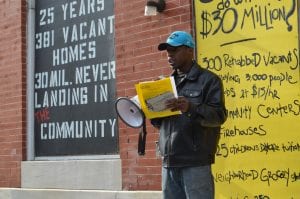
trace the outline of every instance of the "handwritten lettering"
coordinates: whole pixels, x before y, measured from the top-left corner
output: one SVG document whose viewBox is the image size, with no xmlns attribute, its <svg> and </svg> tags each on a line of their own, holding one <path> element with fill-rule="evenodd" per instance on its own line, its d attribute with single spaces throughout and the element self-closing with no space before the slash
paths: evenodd
<svg viewBox="0 0 300 199">
<path fill-rule="evenodd" d="M 281 105 L 281 103 L 276 104 L 274 105 L 270 105 L 262 104 L 258 105 L 257 110 L 258 115 L 263 118 L 275 117 L 294 116 L 299 116 L 300 114 L 300 104 L 299 100 L 294 100 L 294 101 L 285 105 Z"/>
<path fill-rule="evenodd" d="M 273 1 L 245 0 L 212 0 L 207 1 L 201 0 L 196 11 L 197 23 L 196 21 L 197 41 L 203 47 L 198 52 L 197 56 L 201 66 L 217 73 L 223 82 L 228 112 L 228 120 L 221 128 L 221 138 L 216 151 L 216 157 L 221 161 L 221 165 L 216 166 L 215 180 L 221 191 L 220 195 L 232 199 L 260 199 L 281 198 L 296 199 L 296 185 L 300 180 L 300 172 L 295 162 L 300 151 L 299 141 L 296 139 L 300 113 L 299 88 L 299 70 L 300 66 L 297 25 L 297 0 L 284 1 L 278 0 Z M 284 139 L 277 139 L 281 132 L 285 132 Z M 240 188 L 232 189 L 237 183 Z M 287 190 L 280 193 L 280 187 Z M 262 188 L 267 186 L 273 187 L 269 189 Z M 235 185 L 223 186 L 231 183 Z"/>
<path fill-rule="evenodd" d="M 275 84 L 276 83 L 281 86 L 284 82 L 290 84 L 295 84 L 299 82 L 288 72 L 281 72 L 277 74 L 268 74 L 264 73 L 258 74 L 255 73 L 255 74 L 246 73 L 245 76 L 246 81 L 252 82 L 261 82 L 268 81 L 268 86 L 271 86 Z"/>
<path fill-rule="evenodd" d="M 241 195 L 235 196 L 231 196 L 230 199 L 271 199 L 271 197 L 265 194 L 256 194 L 252 195 L 253 194 L 249 195 L 245 195 L 239 196 Z M 291 199 L 293 199 L 292 197 Z"/>
<path fill-rule="evenodd" d="M 252 107 L 250 106 L 244 106 L 242 107 L 237 107 L 231 110 L 228 110 L 228 117 L 232 119 L 243 118 L 249 119 L 250 121 L 252 112 Z"/>
<path fill-rule="evenodd" d="M 278 93 L 277 89 L 271 89 L 270 86 L 265 87 L 263 86 L 264 87 L 259 87 L 254 84 L 252 87 L 252 92 L 251 94 L 254 99 L 257 98 L 257 99 L 262 98 L 265 100 L 270 97 L 270 98 L 275 99 L 280 99 L 279 95 L 278 97 Z"/>
<path fill-rule="evenodd" d="M 242 155 L 242 154 L 255 152 L 256 153 L 261 153 L 267 155 L 271 153 L 295 153 L 300 151 L 300 148 L 299 143 L 288 142 L 286 143 L 281 143 L 281 144 L 273 142 L 274 143 L 268 142 L 259 142 L 261 143 L 247 144 L 241 144 L 235 143 L 237 144 L 220 143 L 217 147 L 217 151 L 216 156 L 221 156 L 219 157 L 227 158 L 232 155 L 234 156 L 238 155 Z M 225 138 L 230 138 L 230 137 L 226 135 L 227 137 Z M 234 135 L 229 135 L 232 136 Z"/>
<path fill-rule="evenodd" d="M 45 109 L 42 109 L 38 111 L 36 111 L 34 115 L 36 120 L 38 123 L 45 122 L 50 120 L 50 112 L 48 108 L 43 108 Z"/>
<path fill-rule="evenodd" d="M 230 83 L 228 82 L 241 83 L 241 81 L 239 75 L 235 74 L 232 74 L 228 72 L 224 74 L 219 74 L 219 76 L 223 82 Z"/>
<path fill-rule="evenodd" d="M 229 184 L 233 182 L 231 181 L 256 181 L 265 183 L 269 186 L 272 186 L 272 183 L 277 183 L 282 182 L 287 188 L 291 182 L 296 182 L 292 180 L 291 181 L 292 175 L 295 180 L 296 176 L 292 171 L 291 173 L 290 168 L 282 169 L 272 170 L 265 168 L 263 168 L 259 170 L 258 169 L 240 170 L 233 170 L 222 173 L 221 172 L 217 172 L 214 174 L 214 178 L 216 182 L 224 183 L 228 183 Z"/>
<path fill-rule="evenodd" d="M 238 128 L 235 124 L 232 129 L 223 127 L 221 129 L 221 134 L 224 138 L 228 137 L 243 136 L 253 136 L 251 135 L 263 136 L 267 135 L 267 133 L 266 129 L 265 129 L 263 124 L 262 124 L 257 127 L 253 127 L 251 126 L 243 128 L 239 127 Z"/>
<path fill-rule="evenodd" d="M 277 182 L 276 181 L 282 180 L 284 181 L 286 186 L 288 186 L 290 178 L 290 170 L 288 169 L 284 170 L 280 170 L 272 171 L 268 170 L 265 168 L 263 169 L 262 169 L 260 174 L 260 178 L 262 182 L 267 182 L 268 186 L 270 186 L 271 182 L 273 181 Z"/>
<path fill-rule="evenodd" d="M 291 176 L 291 182 L 293 182 L 300 181 L 300 172 L 293 172 Z"/>
<path fill-rule="evenodd" d="M 233 87 L 229 88 L 224 88 L 224 95 L 227 97 L 236 97 L 236 93 L 235 88 L 231 88 Z"/>
<path fill-rule="evenodd" d="M 221 0 L 217 5 L 216 9 L 210 12 L 203 10 L 200 14 L 201 18 L 200 19 L 202 27 L 200 33 L 203 39 L 213 36 L 217 34 L 227 34 L 231 33 L 235 30 L 238 29 L 242 30 L 247 29 L 256 30 L 261 29 L 266 31 L 270 31 L 276 28 L 277 24 L 282 24 L 286 25 L 288 31 L 293 31 L 293 26 L 289 23 L 289 18 L 295 14 L 296 2 L 297 1 L 293 0 L 291 6 L 284 5 L 276 7 L 269 0 L 268 3 L 258 5 L 250 1 L 236 0 L 232 1 L 228 0 Z M 241 5 L 244 8 L 240 8 Z"/>
<path fill-rule="evenodd" d="M 207 68 L 212 70 L 219 71 L 226 68 L 241 67 L 241 68 L 246 67 L 253 67 L 255 68 L 262 67 L 281 66 L 282 64 L 286 64 L 290 65 L 290 70 L 294 70 L 298 68 L 299 58 L 297 52 L 298 52 L 297 48 L 289 51 L 285 53 L 287 54 L 276 55 L 269 52 L 267 54 L 263 54 L 258 52 L 252 52 L 251 54 L 237 55 L 232 55 L 225 53 L 221 56 L 217 55 L 214 57 L 200 57 L 203 67 Z M 226 74 L 223 78 L 227 79 Z"/>
<path fill-rule="evenodd" d="M 298 142 L 296 143 L 292 141 L 290 142 L 289 142 L 286 144 L 282 144 L 282 148 L 284 152 L 300 152 L 300 144 Z"/>
</svg>

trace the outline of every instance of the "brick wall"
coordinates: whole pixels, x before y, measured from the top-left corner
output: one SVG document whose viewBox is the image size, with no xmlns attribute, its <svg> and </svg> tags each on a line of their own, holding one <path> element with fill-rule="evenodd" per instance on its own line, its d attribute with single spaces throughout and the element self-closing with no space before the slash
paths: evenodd
<svg viewBox="0 0 300 199">
<path fill-rule="evenodd" d="M 25 52 L 26 46 L 25 36 L 26 24 L 26 0 L 0 0 L 0 187 L 20 187 L 20 163 L 25 157 L 26 151 L 25 147 L 26 113 L 26 69 L 26 56 Z"/>
<path fill-rule="evenodd" d="M 168 75 L 170 72 L 167 62 L 165 53 L 157 50 L 157 44 L 164 41 L 171 31 L 178 30 L 192 31 L 192 23 L 191 16 L 192 8 L 190 0 L 166 0 L 166 10 L 162 13 L 155 16 L 144 16 L 144 8 L 147 0 L 115 0 L 115 24 L 116 36 L 117 86 L 117 95 L 131 97 L 136 95 L 134 84 L 138 82 L 157 78 L 160 75 Z M 138 130 L 126 127 L 122 122 L 119 122 L 120 148 L 120 153 L 122 161 L 123 187 L 124 190 L 161 190 L 161 160 L 155 156 L 155 142 L 158 138 L 158 132 L 147 122 L 147 134 L 146 156 L 137 156 L 137 150 Z"/>
<path fill-rule="evenodd" d="M 26 160 L 26 44 L 26 0 L 0 0 L 0 120 L 0 187 L 20 187 L 20 164 L 22 160 Z M 166 10 L 162 13 L 155 16 L 148 17 L 144 16 L 144 7 L 147 0 L 115 0 L 115 14 L 117 76 L 117 92 L 118 96 L 126 96 L 130 97 L 136 95 L 134 87 L 134 84 L 141 81 L 153 79 L 162 74 L 166 75 L 170 73 L 165 53 L 157 51 L 157 44 L 165 40 L 168 34 L 175 30 L 182 30 L 191 31 L 192 27 L 191 23 L 191 4 L 192 0 L 167 0 Z M 123 190 L 160 190 L 161 172 L 161 160 L 155 156 L 155 142 L 158 138 L 158 132 L 147 122 L 147 135 L 146 156 L 137 156 L 137 148 L 138 130 L 126 127 L 123 123 L 119 122 L 120 146 L 120 155 L 122 160 L 123 186 Z"/>
</svg>

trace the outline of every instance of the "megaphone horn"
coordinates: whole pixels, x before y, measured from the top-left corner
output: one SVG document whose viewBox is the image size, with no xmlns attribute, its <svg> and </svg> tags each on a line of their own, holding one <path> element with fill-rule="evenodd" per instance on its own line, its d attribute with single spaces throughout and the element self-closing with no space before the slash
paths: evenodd
<svg viewBox="0 0 300 199">
<path fill-rule="evenodd" d="M 116 111 L 121 120 L 127 125 L 133 128 L 138 128 L 142 127 L 143 124 L 145 119 L 144 113 L 142 112 L 140 104 L 138 98 L 137 94 L 136 96 L 133 97 L 129 99 L 130 98 L 122 97 L 118 98 L 115 104 Z"/>
</svg>

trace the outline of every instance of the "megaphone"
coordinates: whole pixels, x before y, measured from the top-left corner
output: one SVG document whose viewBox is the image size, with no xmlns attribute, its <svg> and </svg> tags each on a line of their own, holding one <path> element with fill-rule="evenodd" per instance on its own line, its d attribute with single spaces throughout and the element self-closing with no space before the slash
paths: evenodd
<svg viewBox="0 0 300 199">
<path fill-rule="evenodd" d="M 138 99 L 137 95 L 133 97 L 129 99 L 130 98 L 122 97 L 118 98 L 115 103 L 115 107 L 117 114 L 122 121 L 128 126 L 129 126 L 133 128 L 141 128 L 141 130 L 139 134 L 138 149 L 138 153 L 139 155 L 143 155 L 145 154 L 146 134 L 146 129 L 145 116 L 141 108 L 140 103 Z"/>
<path fill-rule="evenodd" d="M 138 128 L 142 127 L 143 124 L 145 119 L 144 113 L 142 112 L 140 104 L 138 98 L 137 94 L 136 96 L 133 97 L 129 99 L 130 98 L 122 97 L 118 98 L 115 104 L 116 111 L 121 120 L 127 125 L 133 128 Z"/>
</svg>

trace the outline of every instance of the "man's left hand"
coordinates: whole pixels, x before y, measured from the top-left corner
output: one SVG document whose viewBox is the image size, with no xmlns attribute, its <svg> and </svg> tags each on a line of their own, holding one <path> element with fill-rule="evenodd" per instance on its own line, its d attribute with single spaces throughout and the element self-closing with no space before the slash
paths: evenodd
<svg viewBox="0 0 300 199">
<path fill-rule="evenodd" d="M 188 100 L 185 97 L 181 96 L 177 97 L 179 98 L 174 98 L 166 101 L 166 104 L 165 104 L 168 109 L 171 109 L 171 111 L 180 111 L 184 113 L 188 111 L 190 105 Z"/>
</svg>

